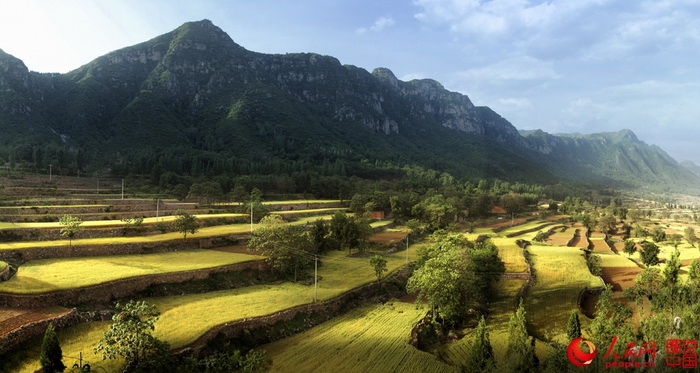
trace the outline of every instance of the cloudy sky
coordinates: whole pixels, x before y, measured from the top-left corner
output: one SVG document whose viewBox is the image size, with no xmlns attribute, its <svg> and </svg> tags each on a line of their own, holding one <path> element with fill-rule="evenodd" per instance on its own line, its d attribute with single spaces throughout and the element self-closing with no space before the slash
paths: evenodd
<svg viewBox="0 0 700 373">
<path fill-rule="evenodd" d="M 550 133 L 567 132 L 589 133 L 630 128 L 646 143 L 659 145 L 678 160 L 700 160 L 700 0 L 562 0 L 540 1 L 514 0 L 213 0 L 0 0 L 0 49 L 23 60 L 31 70 L 43 72 L 65 72 L 78 67 L 107 52 L 147 40 L 189 21 L 208 18 L 246 49 L 265 53 L 314 52 L 337 57 L 342 63 L 356 65 L 370 71 L 376 67 L 389 67 L 400 79 L 429 78 L 438 80 L 448 89 L 468 95 L 475 104 L 491 107 L 520 129 L 542 129 Z"/>
</svg>

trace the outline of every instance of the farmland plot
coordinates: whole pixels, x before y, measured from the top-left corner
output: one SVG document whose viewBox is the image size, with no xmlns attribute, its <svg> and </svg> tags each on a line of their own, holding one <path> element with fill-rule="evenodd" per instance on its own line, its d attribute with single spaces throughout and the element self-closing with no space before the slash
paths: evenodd
<svg viewBox="0 0 700 373">
<path fill-rule="evenodd" d="M 263 346 L 272 362 L 271 372 L 300 372 L 304 371 L 347 372 L 459 372 L 457 368 L 444 363 L 431 354 L 416 349 L 408 344 L 411 329 L 425 314 L 425 310 L 417 310 L 415 305 L 395 300 L 383 305 L 368 305 L 354 310 L 342 316 L 315 327 L 303 333 Z"/>
<path fill-rule="evenodd" d="M 580 291 L 586 288 L 602 287 L 601 278 L 591 275 L 581 251 L 577 248 L 538 246 L 528 246 L 534 268 L 535 282 L 527 294 L 525 303 L 528 314 L 528 320 L 532 324 L 534 336 L 552 341 L 566 332 L 566 324 L 571 311 L 577 309 L 577 300 Z"/>
</svg>

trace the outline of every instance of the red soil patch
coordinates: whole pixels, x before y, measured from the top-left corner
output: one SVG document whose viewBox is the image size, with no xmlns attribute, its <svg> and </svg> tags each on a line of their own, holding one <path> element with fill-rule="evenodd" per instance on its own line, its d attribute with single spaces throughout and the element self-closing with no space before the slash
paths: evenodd
<svg viewBox="0 0 700 373">
<path fill-rule="evenodd" d="M 602 276 L 601 276 L 606 284 L 611 284 L 614 291 L 620 291 L 632 287 L 637 276 L 637 275 L 643 271 L 641 268 L 635 267 L 604 267 L 602 270 Z"/>
<path fill-rule="evenodd" d="M 399 242 L 405 239 L 407 235 L 407 232 L 396 231 L 394 232 L 383 232 L 377 233 L 371 236 L 368 241 L 381 244 L 391 244 Z"/>
<path fill-rule="evenodd" d="M 0 338 L 19 327 L 39 321 L 55 317 L 62 314 L 70 312 L 69 309 L 61 307 L 53 307 L 41 309 L 18 309 L 14 308 L 0 307 Z"/>
</svg>

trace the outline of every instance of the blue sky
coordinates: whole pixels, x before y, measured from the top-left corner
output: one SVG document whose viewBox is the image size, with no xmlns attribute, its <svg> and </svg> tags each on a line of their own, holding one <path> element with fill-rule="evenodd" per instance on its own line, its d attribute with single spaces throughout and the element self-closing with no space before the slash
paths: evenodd
<svg viewBox="0 0 700 373">
<path fill-rule="evenodd" d="M 371 70 L 378 66 L 390 68 L 400 79 L 427 78 L 438 80 L 448 89 L 468 95 L 475 104 L 491 107 L 520 129 L 542 129 L 550 133 L 567 132 L 589 133 L 630 128 L 646 143 L 659 145 L 678 160 L 700 160 L 700 0 L 564 0 L 542 1 L 510 0 L 383 0 L 275 0 L 149 0 L 0 0 L 0 49 L 23 60 L 31 70 L 43 72 L 65 72 L 78 67 L 107 52 L 144 41 L 194 20 L 208 19 L 228 33 L 234 41 L 249 50 L 266 53 L 309 52 L 331 55 L 343 62 Z"/>
</svg>

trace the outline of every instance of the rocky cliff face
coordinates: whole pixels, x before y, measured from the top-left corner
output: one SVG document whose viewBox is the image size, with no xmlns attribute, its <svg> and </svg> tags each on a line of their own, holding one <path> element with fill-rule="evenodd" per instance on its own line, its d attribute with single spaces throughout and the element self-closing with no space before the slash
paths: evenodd
<svg viewBox="0 0 700 373">
<path fill-rule="evenodd" d="M 620 174 L 654 175 L 654 181 L 688 179 L 676 162 L 661 151 L 640 142 L 630 131 L 597 136 L 553 136 L 540 131 L 522 137 L 511 123 L 487 107 L 476 107 L 467 96 L 446 90 L 440 83 L 429 79 L 401 82 L 389 69 L 379 68 L 370 73 L 354 66 L 342 65 L 336 58 L 310 53 L 271 55 L 250 52 L 234 42 L 226 33 L 207 20 L 189 23 L 146 42 L 109 53 L 65 75 L 30 73 L 21 61 L 0 51 L 0 145 L 11 150 L 20 138 L 29 149 L 49 143 L 94 151 L 100 157 L 116 160 L 119 164 L 142 163 L 147 171 L 153 162 L 163 169 L 169 167 L 166 161 L 152 161 L 153 154 L 130 160 L 129 153 L 152 153 L 154 148 L 166 154 L 171 151 L 205 159 L 202 163 L 217 169 L 232 169 L 229 159 L 284 159 L 288 162 L 319 162 L 341 156 L 353 160 L 368 158 L 427 165 L 463 175 L 489 175 L 506 179 L 518 171 L 521 179 L 533 175 L 547 175 L 542 167 L 563 176 L 614 183 Z"/>
</svg>

